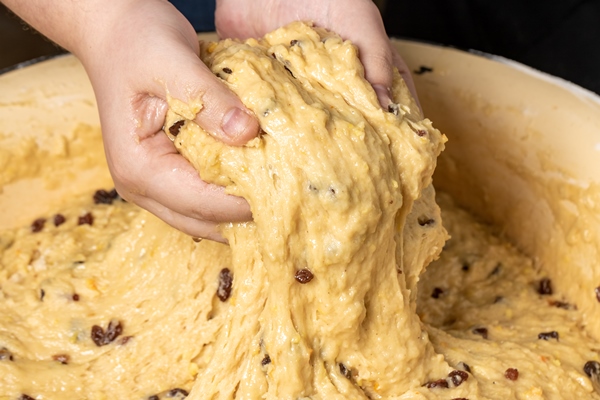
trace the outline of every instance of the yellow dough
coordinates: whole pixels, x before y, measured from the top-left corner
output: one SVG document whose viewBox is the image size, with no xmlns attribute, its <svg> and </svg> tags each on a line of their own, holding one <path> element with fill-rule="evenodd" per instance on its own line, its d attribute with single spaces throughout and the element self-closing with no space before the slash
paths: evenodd
<svg viewBox="0 0 600 400">
<path fill-rule="evenodd" d="M 0 399 L 234 399 L 541 399 L 600 398 L 583 368 L 599 359 L 599 344 L 587 337 L 575 303 L 567 303 L 532 262 L 440 194 L 438 208 L 430 178 L 446 139 L 420 112 L 399 75 L 394 76 L 394 106 L 384 111 L 364 76 L 354 46 L 331 33 L 297 22 L 258 39 L 203 44 L 201 57 L 258 117 L 263 133 L 245 147 L 226 147 L 190 120 L 202 105 L 191 106 L 172 98 L 165 128 L 182 154 L 196 167 L 204 180 L 226 186 L 227 192 L 247 198 L 255 220 L 221 227 L 231 246 L 205 241 L 198 242 L 108 192 L 67 200 L 59 218 L 50 214 L 24 228 L 0 232 Z"/>
</svg>

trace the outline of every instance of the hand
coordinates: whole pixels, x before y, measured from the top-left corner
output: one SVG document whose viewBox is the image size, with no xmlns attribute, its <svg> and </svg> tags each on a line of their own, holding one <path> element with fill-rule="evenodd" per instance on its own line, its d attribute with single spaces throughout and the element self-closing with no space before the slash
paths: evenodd
<svg viewBox="0 0 600 400">
<path fill-rule="evenodd" d="M 169 2 L 153 0 L 129 1 L 131 9 L 124 9 L 120 12 L 128 17 L 116 17 L 87 43 L 92 47 L 80 49 L 78 53 L 90 77 L 96 96 L 100 114 L 107 160 L 117 189 L 121 196 L 150 211 L 171 225 L 195 237 L 223 240 L 216 228 L 217 222 L 251 220 L 250 208 L 244 199 L 224 194 L 224 188 L 201 181 L 197 172 L 177 151 L 172 143 L 162 131 L 167 109 L 166 95 L 187 102 L 200 99 L 204 105 L 194 121 L 223 142 L 233 145 L 242 145 L 257 134 L 258 122 L 235 95 L 226 88 L 198 58 L 199 47 L 196 34 L 186 19 Z"/>
<path fill-rule="evenodd" d="M 379 11 L 372 0 L 308 0 L 304 1 L 292 0 L 217 0 L 215 20 L 217 31 L 220 37 L 225 37 L 245 39 L 251 37 L 261 37 L 269 32 L 296 20 L 313 21 L 315 25 L 335 32 L 345 39 L 349 39 L 358 47 L 361 60 L 365 69 L 365 76 L 375 89 L 382 107 L 387 108 L 391 101 L 392 72 L 394 65 L 403 77 L 414 98 L 418 101 L 413 81 L 408 68 L 388 38 Z"/>
</svg>

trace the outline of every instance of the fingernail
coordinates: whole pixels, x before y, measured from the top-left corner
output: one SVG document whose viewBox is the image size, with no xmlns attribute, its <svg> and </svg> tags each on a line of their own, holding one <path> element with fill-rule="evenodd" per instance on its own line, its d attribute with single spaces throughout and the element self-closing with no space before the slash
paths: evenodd
<svg viewBox="0 0 600 400">
<path fill-rule="evenodd" d="M 391 94 L 390 89 L 380 84 L 376 84 L 372 86 L 375 91 L 379 101 L 382 107 L 386 108 L 392 101 L 391 100 Z"/>
<path fill-rule="evenodd" d="M 244 134 L 245 132 L 253 122 L 252 117 L 241 109 L 239 108 L 231 108 L 225 115 L 222 121 L 222 128 L 224 132 L 229 138 L 234 139 Z"/>
</svg>

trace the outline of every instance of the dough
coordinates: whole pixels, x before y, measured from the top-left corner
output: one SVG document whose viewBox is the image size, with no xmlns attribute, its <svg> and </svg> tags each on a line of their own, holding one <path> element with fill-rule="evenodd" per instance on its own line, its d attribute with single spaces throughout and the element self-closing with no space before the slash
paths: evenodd
<svg viewBox="0 0 600 400">
<path fill-rule="evenodd" d="M 587 337 L 575 303 L 551 292 L 552 283 L 528 259 L 441 195 L 443 219 L 453 239 L 448 240 L 430 180 L 445 138 L 423 118 L 399 76 L 395 75 L 394 100 L 399 106 L 382 111 L 371 88 L 363 78 L 355 47 L 330 33 L 297 22 L 257 40 L 203 45 L 202 58 L 259 118 L 264 134 L 241 149 L 224 146 L 194 124 L 184 103 L 172 100 L 166 127 L 180 151 L 194 164 L 204 179 L 226 186 L 229 192 L 249 199 L 255 222 L 224 225 L 223 232 L 231 247 L 208 241 L 197 242 L 107 191 L 67 200 L 61 218 L 48 214 L 25 228 L 0 232 L 0 398 L 99 399 L 235 398 L 304 399 L 534 399 L 599 398 L 583 368 L 598 359 L 598 344 Z"/>
</svg>

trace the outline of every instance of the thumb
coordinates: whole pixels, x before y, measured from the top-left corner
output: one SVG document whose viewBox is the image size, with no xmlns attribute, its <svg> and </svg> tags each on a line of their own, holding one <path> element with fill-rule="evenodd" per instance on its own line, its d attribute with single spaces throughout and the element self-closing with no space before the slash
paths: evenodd
<svg viewBox="0 0 600 400">
<path fill-rule="evenodd" d="M 258 121 L 252 112 L 246 108 L 240 100 L 198 57 L 194 56 L 175 69 L 178 76 L 172 81 L 174 85 L 167 85 L 168 94 L 172 99 L 170 106 L 176 108 L 176 112 L 189 119 L 193 119 L 201 127 L 216 138 L 227 144 L 234 145 L 242 145 L 258 135 L 259 129 Z"/>
</svg>

